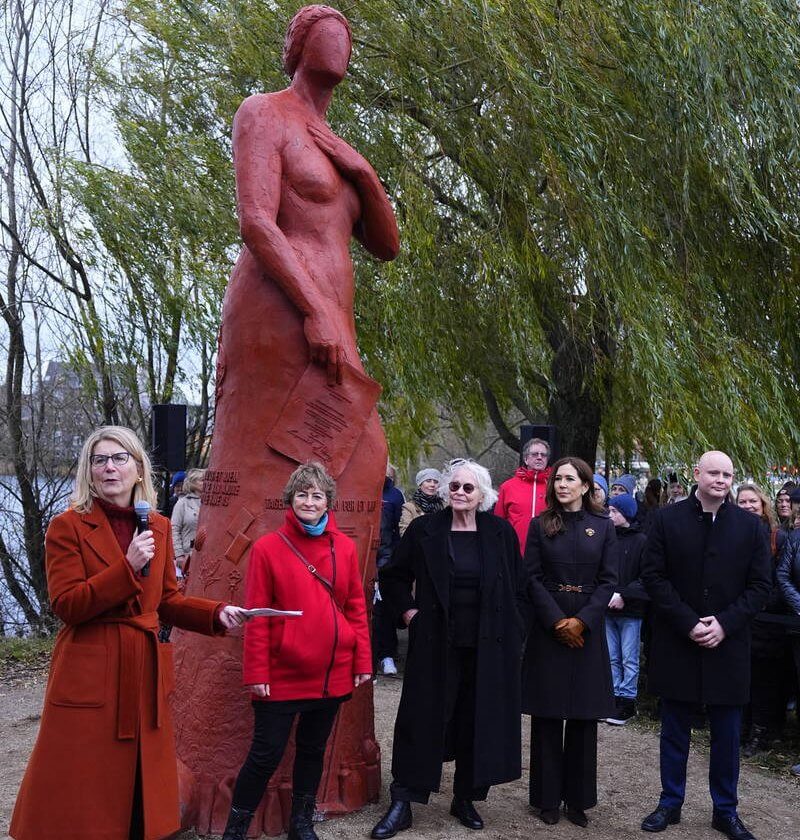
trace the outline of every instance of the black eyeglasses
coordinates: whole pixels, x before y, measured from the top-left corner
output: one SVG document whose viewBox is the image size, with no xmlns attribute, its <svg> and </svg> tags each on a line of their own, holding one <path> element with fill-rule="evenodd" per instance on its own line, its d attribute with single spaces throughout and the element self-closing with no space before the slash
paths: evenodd
<svg viewBox="0 0 800 840">
<path fill-rule="evenodd" d="M 122 451 L 108 455 L 104 455 L 98 454 L 90 456 L 89 460 L 92 468 L 97 469 L 105 467 L 107 463 L 110 459 L 115 466 L 122 466 L 126 464 L 130 457 L 130 453 L 126 451 Z"/>
<path fill-rule="evenodd" d="M 452 492 L 457 492 L 458 490 L 463 488 L 463 491 L 467 494 L 471 494 L 475 489 L 475 485 L 471 483 L 463 483 L 456 481 L 451 481 L 449 484 L 449 490 Z"/>
</svg>

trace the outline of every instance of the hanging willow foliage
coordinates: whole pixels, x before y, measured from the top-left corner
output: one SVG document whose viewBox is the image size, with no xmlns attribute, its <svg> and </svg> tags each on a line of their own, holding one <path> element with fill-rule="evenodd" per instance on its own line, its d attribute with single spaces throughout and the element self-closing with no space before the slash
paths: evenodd
<svg viewBox="0 0 800 840">
<path fill-rule="evenodd" d="M 380 267 L 357 250 L 359 341 L 368 368 L 384 385 L 383 415 L 396 454 L 410 454 L 429 430 L 436 406 L 445 405 L 464 426 L 486 420 L 488 393 L 503 412 L 513 407 L 558 422 L 565 448 L 592 459 L 600 432 L 609 451 L 640 448 L 655 462 L 688 457 L 708 445 L 728 449 L 744 466 L 759 470 L 772 458 L 798 460 L 800 397 L 793 373 L 798 361 L 797 231 L 800 25 L 796 3 L 777 0 L 719 0 L 711 5 L 669 0 L 513 0 L 356 0 L 341 4 L 356 36 L 350 74 L 337 93 L 329 117 L 333 126 L 373 162 L 394 201 L 401 224 L 404 252 L 394 264 Z M 283 33 L 298 3 L 134 0 L 126 8 L 139 37 L 123 63 L 125 125 L 158 154 L 194 164 L 180 167 L 184 181 L 169 188 L 206 197 L 217 232 L 234 214 L 229 174 L 222 172 L 233 113 L 244 95 L 285 86 L 279 65 Z M 161 82 L 166 69 L 177 82 L 166 101 L 171 131 L 162 137 L 149 110 L 165 103 Z M 215 238 L 218 255 L 234 244 Z"/>
</svg>

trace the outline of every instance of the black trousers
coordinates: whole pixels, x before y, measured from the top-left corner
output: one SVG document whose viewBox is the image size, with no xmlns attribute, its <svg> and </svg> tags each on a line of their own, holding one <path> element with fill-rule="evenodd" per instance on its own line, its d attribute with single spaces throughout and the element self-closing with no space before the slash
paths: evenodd
<svg viewBox="0 0 800 840">
<path fill-rule="evenodd" d="M 398 617 L 391 614 L 383 600 L 376 600 L 373 605 L 372 620 L 372 638 L 374 655 L 377 663 L 387 657 L 396 658 L 398 649 L 397 623 Z"/>
<path fill-rule="evenodd" d="M 529 801 L 532 806 L 545 810 L 558 809 L 562 802 L 580 809 L 592 808 L 597 802 L 597 720 L 555 719 L 532 717 Z"/>
<path fill-rule="evenodd" d="M 311 710 L 298 712 L 276 709 L 268 702 L 253 702 L 255 719 L 253 740 L 247 757 L 238 775 L 233 794 L 232 805 L 243 810 L 255 811 L 263 796 L 269 781 L 283 757 L 295 717 L 299 714 L 295 737 L 296 752 L 293 770 L 293 793 L 315 796 L 321 779 L 325 749 L 339 705 L 336 701 L 326 701 L 325 704 Z"/>
<path fill-rule="evenodd" d="M 450 648 L 448 652 L 447 671 L 447 681 L 445 697 L 445 721 L 446 731 L 445 742 L 448 753 L 455 755 L 455 769 L 453 787 L 453 796 L 471 801 L 482 801 L 487 799 L 489 786 L 473 787 L 474 771 L 475 696 L 477 657 L 475 648 Z M 396 801 L 427 803 L 431 792 L 414 786 L 412 780 L 394 780 L 390 787 L 391 800 Z"/>
<path fill-rule="evenodd" d="M 144 825 L 143 804 L 141 774 L 141 757 L 137 757 L 137 763 L 131 819 L 129 833 L 129 840 L 143 840 L 144 834 Z"/>
</svg>

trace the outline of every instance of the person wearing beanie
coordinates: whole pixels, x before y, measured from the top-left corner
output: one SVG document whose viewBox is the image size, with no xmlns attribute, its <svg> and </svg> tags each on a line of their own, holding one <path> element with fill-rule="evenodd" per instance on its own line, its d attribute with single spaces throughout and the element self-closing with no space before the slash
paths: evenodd
<svg viewBox="0 0 800 840">
<path fill-rule="evenodd" d="M 598 473 L 593 474 L 593 499 L 604 506 L 607 506 L 609 490 L 605 477 Z"/>
<path fill-rule="evenodd" d="M 541 438 L 533 438 L 524 445 L 522 452 L 523 465 L 517 469 L 514 476 L 500 486 L 494 514 L 508 521 L 513 527 L 519 539 L 521 551 L 524 553 L 528 531 L 531 520 L 541 514 L 546 506 L 545 497 L 547 484 L 551 471 L 548 465 L 551 452 L 550 444 Z"/>
<path fill-rule="evenodd" d="M 634 496 L 636 488 L 636 478 L 630 474 L 624 474 L 613 480 L 610 489 L 610 496 L 613 497 L 617 495 L 626 494 Z"/>
<path fill-rule="evenodd" d="M 443 509 L 444 503 L 438 492 L 442 474 L 434 468 L 423 468 L 417 472 L 415 479 L 416 489 L 410 501 L 405 502 L 402 508 L 399 526 L 401 538 L 412 521 L 418 517 L 427 514 L 436 512 Z"/>
<path fill-rule="evenodd" d="M 186 478 L 186 471 L 179 469 L 173 476 L 170 483 L 170 494 L 165 505 L 164 515 L 170 518 L 175 507 L 183 491 L 183 484 Z"/>
<path fill-rule="evenodd" d="M 638 521 L 643 528 L 646 516 L 646 511 L 636 498 L 637 480 L 635 476 L 631 474 L 624 474 L 610 481 L 609 499 L 619 495 L 628 495 L 632 497 L 636 505 L 636 513 L 633 518 Z"/>
<path fill-rule="evenodd" d="M 609 513 L 616 530 L 618 550 L 618 577 L 617 588 L 609 602 L 605 625 L 610 658 L 616 710 L 614 715 L 605 719 L 611 725 L 623 725 L 635 715 L 639 670 L 641 627 L 649 598 L 640 580 L 640 572 L 642 553 L 647 539 L 636 519 L 637 501 L 629 494 L 620 494 L 609 500 Z"/>
</svg>

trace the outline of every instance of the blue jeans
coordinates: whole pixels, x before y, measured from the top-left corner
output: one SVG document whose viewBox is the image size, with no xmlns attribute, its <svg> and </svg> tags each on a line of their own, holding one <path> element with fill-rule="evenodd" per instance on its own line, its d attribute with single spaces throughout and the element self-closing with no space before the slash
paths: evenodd
<svg viewBox="0 0 800 840">
<path fill-rule="evenodd" d="M 710 728 L 709 785 L 714 812 L 724 817 L 736 816 L 739 769 L 739 753 L 742 706 L 706 705 Z M 659 805 L 674 809 L 683 806 L 686 784 L 686 770 L 690 744 L 692 715 L 698 705 L 661 698 L 661 713 L 660 762 L 662 789 Z"/>
<path fill-rule="evenodd" d="M 639 670 L 641 618 L 625 616 L 616 616 L 607 611 L 605 620 L 606 634 L 611 666 L 614 696 L 634 700 L 637 696 Z"/>
</svg>

